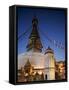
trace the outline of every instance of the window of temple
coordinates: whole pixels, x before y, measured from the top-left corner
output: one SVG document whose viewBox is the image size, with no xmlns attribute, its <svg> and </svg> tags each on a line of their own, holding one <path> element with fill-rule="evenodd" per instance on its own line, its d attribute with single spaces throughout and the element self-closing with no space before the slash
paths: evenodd
<svg viewBox="0 0 69 90">
<path fill-rule="evenodd" d="M 45 78 L 47 81 L 47 75 L 46 73 Z"/>
</svg>

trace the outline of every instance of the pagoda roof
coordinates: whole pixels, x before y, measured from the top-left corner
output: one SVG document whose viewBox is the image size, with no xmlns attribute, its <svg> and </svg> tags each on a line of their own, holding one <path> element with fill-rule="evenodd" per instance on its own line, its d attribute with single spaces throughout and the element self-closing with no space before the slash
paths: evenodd
<svg viewBox="0 0 69 90">
<path fill-rule="evenodd" d="M 29 67 L 31 67 L 32 66 L 29 60 L 30 59 L 28 59 L 24 67 L 24 68 Z"/>
</svg>

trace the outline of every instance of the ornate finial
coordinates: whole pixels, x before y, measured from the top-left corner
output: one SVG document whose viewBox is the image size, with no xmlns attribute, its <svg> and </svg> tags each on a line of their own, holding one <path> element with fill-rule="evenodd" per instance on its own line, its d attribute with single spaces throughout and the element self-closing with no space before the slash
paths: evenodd
<svg viewBox="0 0 69 90">
<path fill-rule="evenodd" d="M 32 22 L 33 25 L 37 25 L 38 24 L 38 20 L 36 16 L 34 16 Z"/>
<path fill-rule="evenodd" d="M 38 20 L 35 15 L 32 21 L 32 31 L 29 37 L 29 42 L 27 46 L 27 51 L 31 51 L 30 50 L 34 52 L 42 52 L 42 47 L 43 49 L 42 44 L 43 43 L 41 43 L 39 34 L 38 30 L 37 26 L 38 28 Z"/>
</svg>

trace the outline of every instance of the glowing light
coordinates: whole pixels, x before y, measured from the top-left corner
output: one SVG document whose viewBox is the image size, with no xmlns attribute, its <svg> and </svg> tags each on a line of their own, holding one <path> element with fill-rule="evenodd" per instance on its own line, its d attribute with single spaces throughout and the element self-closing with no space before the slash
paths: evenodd
<svg viewBox="0 0 69 90">
<path fill-rule="evenodd" d="M 43 69 L 45 67 L 41 66 L 37 66 L 33 68 L 37 69 Z"/>
<path fill-rule="evenodd" d="M 26 73 L 25 76 L 28 76 L 28 73 Z"/>
<path fill-rule="evenodd" d="M 41 75 L 42 73 L 42 71 L 37 72 Z"/>
</svg>

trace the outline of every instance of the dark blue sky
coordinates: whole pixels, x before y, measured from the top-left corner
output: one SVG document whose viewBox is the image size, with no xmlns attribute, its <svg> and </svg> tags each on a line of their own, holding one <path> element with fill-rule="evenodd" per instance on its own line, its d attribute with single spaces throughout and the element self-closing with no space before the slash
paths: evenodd
<svg viewBox="0 0 69 90">
<path fill-rule="evenodd" d="M 58 60 L 64 60 L 65 58 L 65 51 L 59 48 L 58 48 L 53 44 L 45 37 L 44 36 L 41 32 L 43 32 L 47 34 L 52 40 L 56 40 L 58 42 L 63 42 L 61 43 L 65 44 L 65 17 L 64 10 L 60 10 L 48 9 L 43 9 L 29 8 L 25 8 L 19 7 L 21 8 L 17 8 L 18 20 L 18 37 L 24 32 L 28 29 L 28 31 L 25 36 L 24 34 L 18 41 L 18 54 L 25 52 L 26 52 L 26 45 L 27 45 L 29 40 L 29 36 L 31 32 L 32 28 L 32 20 L 35 14 L 38 19 L 38 24 L 39 30 L 38 30 L 41 40 L 42 44 L 44 48 L 42 49 L 44 50 L 49 46 L 54 50 L 55 58 Z"/>
</svg>

